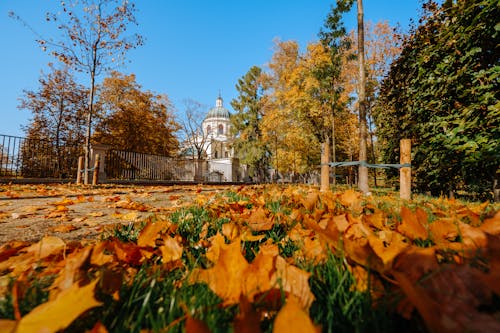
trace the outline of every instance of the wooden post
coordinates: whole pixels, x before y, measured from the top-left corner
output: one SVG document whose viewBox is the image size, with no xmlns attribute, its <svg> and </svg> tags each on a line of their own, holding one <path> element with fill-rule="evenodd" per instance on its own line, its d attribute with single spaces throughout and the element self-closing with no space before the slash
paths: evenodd
<svg viewBox="0 0 500 333">
<path fill-rule="evenodd" d="M 81 155 L 78 159 L 77 176 L 76 184 L 79 185 L 81 184 L 82 176 L 82 172 L 84 164 L 84 157 L 82 156 Z"/>
<path fill-rule="evenodd" d="M 325 192 L 329 190 L 329 139 L 327 138 L 324 140 L 326 141 L 321 144 L 321 170 L 320 191 Z"/>
<path fill-rule="evenodd" d="M 411 200 L 411 167 L 401 167 L 400 170 L 400 198 L 406 200 Z M 411 139 L 402 139 L 400 142 L 400 164 L 411 164 Z"/>
<path fill-rule="evenodd" d="M 98 181 L 99 168 L 100 164 L 100 155 L 98 154 L 95 155 L 95 160 L 93 173 L 92 184 L 93 186 L 97 185 Z"/>
</svg>

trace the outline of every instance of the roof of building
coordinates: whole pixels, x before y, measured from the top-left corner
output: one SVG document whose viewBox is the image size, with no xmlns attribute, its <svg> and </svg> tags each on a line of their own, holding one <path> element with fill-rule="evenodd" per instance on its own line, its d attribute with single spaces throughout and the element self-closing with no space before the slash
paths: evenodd
<svg viewBox="0 0 500 333">
<path fill-rule="evenodd" d="M 229 119 L 230 117 L 230 111 L 223 107 L 223 101 L 221 96 L 219 94 L 219 96 L 216 101 L 216 106 L 210 109 L 208 113 L 207 114 L 205 119 L 212 118 L 225 118 Z"/>
</svg>

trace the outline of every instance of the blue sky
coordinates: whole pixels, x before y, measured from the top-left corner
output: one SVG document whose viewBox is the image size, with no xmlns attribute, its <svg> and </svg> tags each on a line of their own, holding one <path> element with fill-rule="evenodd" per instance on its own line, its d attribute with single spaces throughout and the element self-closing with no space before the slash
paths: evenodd
<svg viewBox="0 0 500 333">
<path fill-rule="evenodd" d="M 230 1 L 172 0 L 136 0 L 139 33 L 146 38 L 145 45 L 126 54 L 130 63 L 118 70 L 127 74 L 134 73 L 137 81 L 146 90 L 167 94 L 175 106 L 178 114 L 182 114 L 185 99 L 193 99 L 204 105 L 207 109 L 213 106 L 220 90 L 224 101 L 224 106 L 231 110 L 230 101 L 237 96 L 236 83 L 253 65 L 264 66 L 271 58 L 274 39 L 295 40 L 303 47 L 309 42 L 317 40 L 317 35 L 334 1 L 316 0 L 234 0 Z M 23 136 L 21 125 L 27 125 L 31 116 L 30 111 L 17 109 L 23 89 L 36 90 L 41 71 L 47 69 L 47 63 L 54 62 L 53 58 L 45 54 L 35 43 L 35 36 L 19 22 L 8 17 L 8 12 L 12 10 L 45 36 L 54 32 L 44 19 L 46 11 L 58 11 L 59 0 L 0 0 L 0 44 L 3 50 L 0 54 L 0 134 Z M 375 22 L 386 20 L 392 25 L 400 24 L 403 29 L 407 29 L 411 18 L 417 20 L 420 12 L 421 0 L 364 0 L 365 19 Z M 349 30 L 355 29 L 357 15 L 353 12 L 345 16 L 345 23 Z"/>
</svg>

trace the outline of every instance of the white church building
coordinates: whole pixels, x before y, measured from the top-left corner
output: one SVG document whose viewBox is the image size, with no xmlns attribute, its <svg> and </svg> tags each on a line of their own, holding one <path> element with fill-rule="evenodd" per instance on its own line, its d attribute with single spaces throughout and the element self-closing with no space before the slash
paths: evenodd
<svg viewBox="0 0 500 333">
<path fill-rule="evenodd" d="M 231 145 L 232 136 L 231 132 L 230 111 L 223 106 L 223 100 L 220 94 L 216 100 L 215 107 L 211 108 L 206 115 L 202 123 L 202 134 L 197 137 L 197 142 L 201 143 L 207 163 L 204 175 L 205 180 L 209 181 L 224 182 L 233 182 L 240 181 L 243 177 L 239 162 Z"/>
</svg>

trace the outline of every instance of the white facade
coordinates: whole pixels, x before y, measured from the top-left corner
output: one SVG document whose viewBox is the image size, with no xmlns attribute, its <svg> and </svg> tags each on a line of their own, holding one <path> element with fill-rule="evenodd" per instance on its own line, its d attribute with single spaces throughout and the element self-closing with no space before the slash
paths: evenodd
<svg viewBox="0 0 500 333">
<path fill-rule="evenodd" d="M 203 145 L 208 163 L 208 171 L 204 178 L 210 181 L 240 181 L 239 168 L 239 164 L 238 160 L 234 158 L 234 152 L 230 144 L 232 138 L 231 133 L 230 113 L 223 105 L 223 100 L 220 94 L 216 101 L 215 106 L 209 110 L 202 124 L 203 136 L 198 139 L 198 142 L 203 141 Z"/>
</svg>

